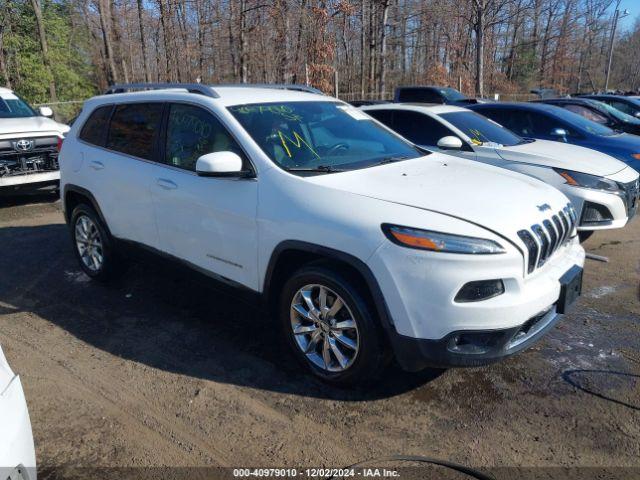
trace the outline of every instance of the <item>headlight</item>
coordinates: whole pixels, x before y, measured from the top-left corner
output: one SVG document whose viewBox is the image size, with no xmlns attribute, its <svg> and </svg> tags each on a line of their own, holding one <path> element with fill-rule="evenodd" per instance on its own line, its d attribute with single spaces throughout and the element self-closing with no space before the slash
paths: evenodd
<svg viewBox="0 0 640 480">
<path fill-rule="evenodd" d="M 621 193 L 620 187 L 616 182 L 603 177 L 591 175 L 573 171 L 554 168 L 554 171 L 564 178 L 567 184 L 580 187 L 601 190 L 616 193 Z"/>
<path fill-rule="evenodd" d="M 407 227 L 387 224 L 383 224 L 382 229 L 386 236 L 393 242 L 399 245 L 411 248 L 424 250 L 464 254 L 494 254 L 505 253 L 505 249 L 498 243 L 492 240 L 458 235 L 411 228 Z"/>
</svg>

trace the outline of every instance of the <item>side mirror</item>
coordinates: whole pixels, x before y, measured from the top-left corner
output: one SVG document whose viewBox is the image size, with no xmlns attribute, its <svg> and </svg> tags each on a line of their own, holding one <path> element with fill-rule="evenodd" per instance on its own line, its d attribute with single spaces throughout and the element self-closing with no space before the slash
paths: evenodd
<svg viewBox="0 0 640 480">
<path fill-rule="evenodd" d="M 442 149 L 457 150 L 461 149 L 463 145 L 462 141 L 458 137 L 452 136 L 447 136 L 442 138 L 437 142 L 437 146 Z"/>
<path fill-rule="evenodd" d="M 550 133 L 551 136 L 560 138 L 561 139 L 565 141 L 568 134 L 568 133 L 565 129 L 561 128 L 554 128 Z"/>
<path fill-rule="evenodd" d="M 52 118 L 54 114 L 53 113 L 52 109 L 50 107 L 42 106 L 44 107 L 39 107 L 38 111 L 41 116 L 49 118 Z"/>
<path fill-rule="evenodd" d="M 636 118 L 640 118 L 640 111 L 638 111 L 634 113 L 634 115 Z"/>
<path fill-rule="evenodd" d="M 249 172 L 242 169 L 242 159 L 236 153 L 228 151 L 223 151 L 206 154 L 198 158 L 196 165 L 196 172 L 199 176 L 210 177 L 239 177 L 248 176 Z"/>
</svg>

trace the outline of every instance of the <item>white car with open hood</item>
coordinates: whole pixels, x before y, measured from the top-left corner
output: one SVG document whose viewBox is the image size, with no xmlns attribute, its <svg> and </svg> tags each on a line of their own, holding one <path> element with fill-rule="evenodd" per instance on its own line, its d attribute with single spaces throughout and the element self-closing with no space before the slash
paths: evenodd
<svg viewBox="0 0 640 480">
<path fill-rule="evenodd" d="M 255 329 L 271 328 L 270 316 L 274 315 L 294 356 L 321 379 L 348 385 L 377 373 L 391 350 L 402 367 L 413 371 L 428 366 L 473 366 L 489 363 L 522 350 L 542 337 L 559 320 L 580 293 L 584 252 L 577 239 L 575 213 L 567 197 L 556 189 L 530 176 L 439 153 L 427 154 L 352 106 L 301 86 L 227 86 L 142 84 L 113 87 L 108 94 L 88 100 L 68 135 L 61 151 L 61 184 L 63 203 L 77 260 L 86 275 L 105 281 L 121 270 L 123 248 L 140 247 L 181 263 L 263 301 L 265 323 Z"/>
<path fill-rule="evenodd" d="M 36 463 L 34 446 L 30 421 L 28 410 L 19 376 L 13 373 L 7 362 L 3 352 L 0 347 L 0 479 L 21 480 L 36 480 Z"/>
<path fill-rule="evenodd" d="M 586 238 L 592 231 L 623 227 L 636 213 L 639 193 L 638 172 L 624 163 L 598 151 L 574 145 L 542 140 L 524 139 L 479 114 L 461 107 L 445 105 L 395 104 L 390 103 L 361 107 L 364 111 L 416 144 L 432 151 L 439 151 L 460 157 L 490 164 L 533 176 L 559 189 L 571 200 L 579 219 L 578 228 L 581 238 Z"/>
<path fill-rule="evenodd" d="M 53 113 L 49 107 L 41 107 L 37 112 L 26 102 L 9 89 L 0 88 L 0 193 L 10 193 L 27 188 L 31 190 L 54 189 L 58 186 L 60 177 L 58 161 L 58 152 L 65 133 L 69 130 L 68 126 L 52 120 Z"/>
</svg>

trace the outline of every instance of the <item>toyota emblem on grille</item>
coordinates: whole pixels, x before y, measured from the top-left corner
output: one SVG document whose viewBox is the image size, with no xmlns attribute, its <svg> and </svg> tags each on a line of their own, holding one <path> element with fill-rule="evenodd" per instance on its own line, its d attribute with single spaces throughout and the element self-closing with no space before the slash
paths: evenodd
<svg viewBox="0 0 640 480">
<path fill-rule="evenodd" d="M 549 210 L 551 210 L 551 209 L 550 205 L 546 204 L 537 205 L 538 210 L 542 212 Z"/>
<path fill-rule="evenodd" d="M 16 141 L 13 145 L 15 150 L 21 152 L 27 152 L 33 149 L 34 147 L 34 141 L 25 139 L 23 139 Z"/>
</svg>

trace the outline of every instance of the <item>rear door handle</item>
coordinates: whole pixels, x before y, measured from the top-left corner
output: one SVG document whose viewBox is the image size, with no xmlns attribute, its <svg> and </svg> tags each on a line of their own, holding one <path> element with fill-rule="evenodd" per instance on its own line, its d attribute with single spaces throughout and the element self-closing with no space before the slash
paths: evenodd
<svg viewBox="0 0 640 480">
<path fill-rule="evenodd" d="M 178 188 L 177 184 L 170 180 L 166 179 L 158 178 L 156 184 L 157 182 L 157 185 L 166 190 L 171 190 L 176 189 Z"/>
<path fill-rule="evenodd" d="M 91 161 L 90 164 L 91 168 L 95 170 L 100 170 L 104 169 L 104 165 L 102 162 L 98 161 Z"/>
</svg>

